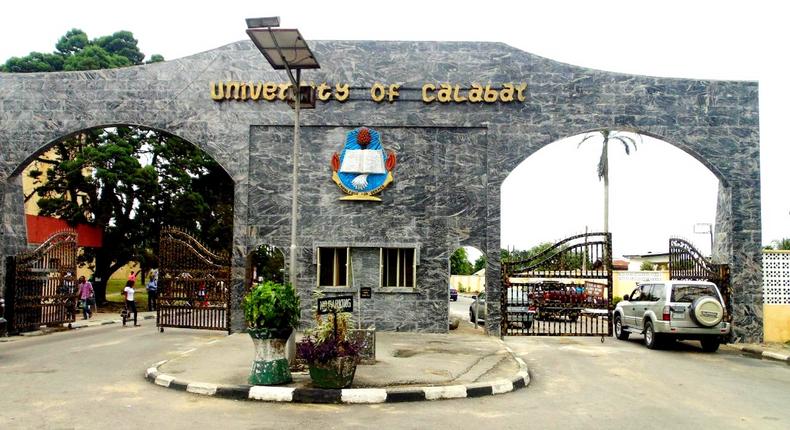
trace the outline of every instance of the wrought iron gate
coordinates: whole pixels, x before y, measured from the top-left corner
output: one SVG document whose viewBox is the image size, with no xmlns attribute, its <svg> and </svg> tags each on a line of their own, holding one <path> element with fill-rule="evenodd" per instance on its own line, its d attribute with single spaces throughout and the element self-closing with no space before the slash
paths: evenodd
<svg viewBox="0 0 790 430">
<path fill-rule="evenodd" d="M 179 229 L 170 227 L 162 229 L 160 237 L 160 265 L 158 285 L 157 312 L 157 324 L 162 332 L 165 327 L 171 327 L 230 331 L 230 297 L 231 271 L 230 256 L 223 252 L 214 252 L 189 234 Z"/>
<path fill-rule="evenodd" d="M 724 299 L 728 317 L 731 318 L 732 314 L 731 296 L 732 292 L 730 281 L 730 268 L 728 264 L 719 264 L 713 263 L 702 255 L 690 242 L 680 238 L 670 238 L 669 243 L 669 271 L 671 280 L 700 280 L 713 282 L 717 285 Z"/>
<path fill-rule="evenodd" d="M 516 261 L 501 262 L 503 293 L 501 298 L 502 312 L 502 333 L 508 335 L 551 336 L 612 336 L 611 312 L 612 280 L 611 233 L 587 233 L 567 238 L 536 255 Z"/>
<path fill-rule="evenodd" d="M 42 325 L 55 326 L 74 322 L 77 309 L 76 271 L 77 267 L 77 233 L 71 229 L 55 233 L 37 248 L 7 259 L 6 299 L 7 303 L 6 315 L 9 322 L 9 331 L 14 333 L 37 330 Z"/>
</svg>

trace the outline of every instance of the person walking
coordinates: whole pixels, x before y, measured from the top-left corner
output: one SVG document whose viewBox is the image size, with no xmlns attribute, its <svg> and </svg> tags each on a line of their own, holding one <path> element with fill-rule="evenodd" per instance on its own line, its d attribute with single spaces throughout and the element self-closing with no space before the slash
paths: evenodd
<svg viewBox="0 0 790 430">
<path fill-rule="evenodd" d="M 133 318 L 134 326 L 140 326 L 137 321 L 137 311 L 136 304 L 134 300 L 135 289 L 134 288 L 134 281 L 129 280 L 131 281 L 127 281 L 126 285 L 123 291 L 125 298 L 126 309 L 127 309 L 129 314 L 133 313 Z M 123 325 L 126 326 L 126 318 L 123 318 Z"/>
<path fill-rule="evenodd" d="M 94 299 L 95 295 L 94 290 L 90 281 L 87 281 L 85 277 L 81 276 L 78 282 L 78 294 L 79 298 L 82 302 L 83 308 L 83 319 L 88 319 L 92 317 L 93 312 L 91 308 L 93 304 Z"/>
<path fill-rule="evenodd" d="M 157 280 L 154 275 L 151 275 L 149 282 L 146 288 L 148 295 L 148 311 L 156 311 L 156 303 L 157 299 L 158 287 Z"/>
</svg>

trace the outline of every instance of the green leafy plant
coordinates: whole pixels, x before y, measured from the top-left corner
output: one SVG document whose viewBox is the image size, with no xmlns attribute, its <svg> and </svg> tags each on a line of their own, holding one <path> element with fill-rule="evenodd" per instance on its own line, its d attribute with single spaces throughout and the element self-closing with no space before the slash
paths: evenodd
<svg viewBox="0 0 790 430">
<path fill-rule="evenodd" d="M 242 301 L 242 307 L 248 326 L 254 328 L 285 329 L 298 326 L 300 314 L 300 300 L 291 284 L 287 283 L 283 284 L 270 281 L 255 285 Z"/>
</svg>

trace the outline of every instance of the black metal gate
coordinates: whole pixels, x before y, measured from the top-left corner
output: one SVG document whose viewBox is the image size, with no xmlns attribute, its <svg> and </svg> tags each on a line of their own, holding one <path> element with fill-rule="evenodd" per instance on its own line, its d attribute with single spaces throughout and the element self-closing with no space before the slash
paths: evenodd
<svg viewBox="0 0 790 430">
<path fill-rule="evenodd" d="M 731 298 L 732 290 L 730 282 L 730 268 L 728 264 L 717 264 L 704 257 L 690 242 L 680 238 L 670 238 L 669 243 L 669 271 L 671 280 L 696 280 L 709 281 L 715 283 L 718 287 L 724 299 L 728 317 L 731 318 L 732 312 Z"/>
<path fill-rule="evenodd" d="M 223 252 L 214 252 L 189 234 L 176 228 L 169 227 L 162 229 L 160 237 L 160 263 L 157 306 L 157 324 L 162 332 L 165 327 L 171 327 L 230 331 L 230 297 L 231 271 L 230 256 Z"/>
<path fill-rule="evenodd" d="M 72 230 L 65 230 L 54 234 L 37 248 L 8 258 L 6 270 L 6 317 L 9 322 L 9 332 L 16 333 L 37 330 L 41 325 L 55 326 L 74 323 L 77 305 L 76 273 L 77 265 L 77 233 Z"/>
<path fill-rule="evenodd" d="M 502 308 L 502 333 L 508 335 L 551 336 L 612 336 L 611 312 L 612 278 L 611 233 L 588 233 L 570 237 L 559 242 L 540 253 L 517 261 L 505 261 L 501 263 L 503 291 L 501 300 Z"/>
</svg>

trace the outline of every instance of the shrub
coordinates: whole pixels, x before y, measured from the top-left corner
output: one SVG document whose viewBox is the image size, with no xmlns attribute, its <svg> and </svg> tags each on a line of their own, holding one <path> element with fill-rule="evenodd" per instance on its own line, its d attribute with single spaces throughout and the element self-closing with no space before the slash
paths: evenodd
<svg viewBox="0 0 790 430">
<path fill-rule="evenodd" d="M 270 281 L 255 285 L 242 301 L 242 307 L 248 326 L 254 328 L 287 329 L 298 326 L 300 313 L 300 300 L 290 283 L 283 284 Z"/>
</svg>

